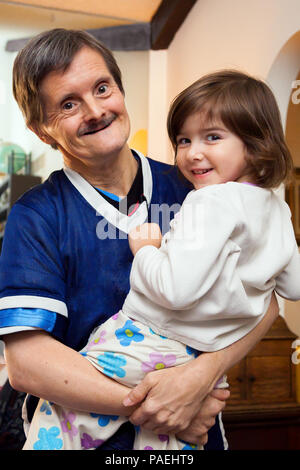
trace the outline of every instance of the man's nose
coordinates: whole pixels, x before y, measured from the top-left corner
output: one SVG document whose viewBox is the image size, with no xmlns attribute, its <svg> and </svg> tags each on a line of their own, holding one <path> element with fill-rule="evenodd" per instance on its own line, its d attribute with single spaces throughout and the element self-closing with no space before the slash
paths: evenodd
<svg viewBox="0 0 300 470">
<path fill-rule="evenodd" d="M 89 121 L 92 120 L 99 120 L 104 113 L 104 110 L 99 101 L 93 97 L 89 97 L 85 99 L 85 100 L 83 108 L 84 110 L 84 116 L 85 120 Z"/>
</svg>

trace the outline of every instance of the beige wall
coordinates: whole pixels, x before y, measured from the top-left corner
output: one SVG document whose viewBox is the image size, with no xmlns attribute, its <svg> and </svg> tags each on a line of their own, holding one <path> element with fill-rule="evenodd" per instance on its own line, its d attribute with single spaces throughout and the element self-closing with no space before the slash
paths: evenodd
<svg viewBox="0 0 300 470">
<path fill-rule="evenodd" d="M 168 98 L 168 71 L 167 66 L 168 54 L 168 50 L 154 51 L 151 50 L 149 54 L 149 85 L 148 108 L 148 119 L 149 123 L 148 128 L 149 139 L 148 144 L 148 155 L 157 160 L 168 161 L 170 151 L 169 142 L 166 131 L 166 127 L 167 111 L 169 103 Z"/>
<path fill-rule="evenodd" d="M 227 67 L 235 67 L 264 78 L 268 76 L 269 71 L 278 53 L 288 39 L 300 29 L 300 0 L 254 0 L 250 2 L 246 0 L 198 0 L 172 42 L 169 48 L 168 58 L 169 78 L 169 97 L 171 98 L 183 88 L 203 74 L 216 69 Z"/>
<path fill-rule="evenodd" d="M 300 4 L 299 0 L 233 0 L 198 0 L 174 38 L 164 59 L 167 67 L 167 82 L 166 99 L 156 102 L 156 116 L 166 116 L 169 104 L 176 94 L 204 74 L 223 68 L 236 68 L 257 76 L 267 81 L 273 90 L 279 105 L 284 127 L 292 88 L 292 83 L 297 77 L 300 67 Z M 165 124 L 158 127 L 149 127 L 149 149 L 155 149 L 156 158 L 166 161 L 172 161 L 173 156 L 169 145 L 160 147 L 157 142 L 165 142 L 166 134 Z M 300 337 L 300 302 L 286 304 L 280 300 L 281 314 L 285 314 L 289 327 Z M 151 79 L 157 89 L 161 87 L 159 67 L 156 72 L 152 71 Z M 150 121 L 155 118 L 154 110 Z M 278 193 L 283 197 L 283 189 Z M 299 139 L 299 129 L 297 120 L 298 134 Z M 297 107 L 297 117 L 299 112 Z"/>
<path fill-rule="evenodd" d="M 282 49 L 292 36 L 300 30 L 300 0 L 254 0 L 250 2 L 246 0 L 198 0 L 181 27 L 176 34 L 168 50 L 166 59 L 167 63 L 167 107 L 177 93 L 202 75 L 209 72 L 223 68 L 237 68 L 266 80 L 271 84 L 281 108 L 284 124 L 286 115 L 288 99 L 292 80 L 295 80 L 299 70 L 299 63 L 296 71 L 292 70 L 298 52 L 298 62 L 300 55 L 300 38 L 293 42 L 290 48 L 278 59 Z M 149 133 L 149 147 L 159 150 L 155 142 L 163 141 L 166 131 L 164 126 L 160 130 Z M 166 154 L 160 150 L 159 159 L 166 161 L 172 161 L 172 154 L 169 146 Z M 157 114 L 166 115 L 163 101 L 157 109 Z M 159 87 L 160 72 L 157 68 L 156 79 Z"/>
</svg>

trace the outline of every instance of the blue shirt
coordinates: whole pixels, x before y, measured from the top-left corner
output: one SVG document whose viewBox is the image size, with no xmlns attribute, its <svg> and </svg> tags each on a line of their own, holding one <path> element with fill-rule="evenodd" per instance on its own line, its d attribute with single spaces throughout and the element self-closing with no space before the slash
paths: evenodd
<svg viewBox="0 0 300 470">
<path fill-rule="evenodd" d="M 179 176 L 174 167 L 140 156 L 143 174 L 143 188 L 144 200 L 131 216 L 121 213 L 102 197 L 100 193 L 76 173 L 69 170 L 56 171 L 42 184 L 30 190 L 15 203 L 8 217 L 0 261 L 0 335 L 30 327 L 44 329 L 69 347 L 79 351 L 85 345 L 92 330 L 120 309 L 129 290 L 129 275 L 133 257 L 128 244 L 127 235 L 131 228 L 146 221 L 158 222 L 164 234 L 168 229 L 170 221 L 178 210 L 190 188 Z M 119 440 L 118 448 L 131 449 L 133 433 L 129 436 L 128 429 Z"/>
<path fill-rule="evenodd" d="M 159 223 L 163 225 L 162 211 L 151 209 L 164 204 L 166 210 L 176 203 L 181 204 L 188 190 L 177 178 L 176 171 L 167 165 L 143 158 L 144 172 L 144 192 L 147 199 L 133 215 L 135 219 L 123 214 L 117 222 L 119 227 L 114 225 L 114 218 L 118 211 L 103 199 L 101 195 L 75 172 L 68 174 L 63 170 L 52 173 L 47 181 L 32 189 L 19 199 L 10 212 L 6 227 L 0 262 L 0 334 L 6 332 L 5 328 L 28 326 L 41 328 L 51 333 L 66 345 L 79 350 L 85 345 L 94 327 L 105 321 L 120 309 L 129 290 L 129 275 L 133 257 L 129 248 L 126 230 L 130 230 L 131 226 L 159 216 Z"/>
</svg>

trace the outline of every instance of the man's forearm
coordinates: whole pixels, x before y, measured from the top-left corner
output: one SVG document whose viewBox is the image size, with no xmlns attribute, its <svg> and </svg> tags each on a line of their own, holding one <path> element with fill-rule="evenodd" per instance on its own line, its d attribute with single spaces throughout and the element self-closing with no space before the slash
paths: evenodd
<svg viewBox="0 0 300 470">
<path fill-rule="evenodd" d="M 272 296 L 270 305 L 265 315 L 261 321 L 256 327 L 240 340 L 234 343 L 220 352 L 223 358 L 223 374 L 246 356 L 265 335 L 269 330 L 274 322 L 277 318 L 279 313 L 279 309 L 277 300 L 274 293 Z"/>
<path fill-rule="evenodd" d="M 258 325 L 244 337 L 231 345 L 221 350 L 214 352 L 201 354 L 198 358 L 193 361 L 196 373 L 197 367 L 197 363 L 198 361 L 201 372 L 205 363 L 206 363 L 206 370 L 209 371 L 208 376 L 209 374 L 210 389 L 212 389 L 219 378 L 237 363 L 244 358 L 265 335 L 267 333 L 278 316 L 279 312 L 278 303 L 274 293 L 272 296 L 270 305 L 264 317 Z"/>
<path fill-rule="evenodd" d="M 127 409 L 121 404 L 130 389 L 112 380 L 96 370 L 94 366 L 77 352 L 57 341 L 44 331 L 27 331 L 8 335 L 5 338 L 6 347 L 5 351 L 9 378 L 13 388 L 46 399 L 64 407 L 75 409 L 80 411 L 119 415 L 129 415 L 135 408 Z"/>
</svg>

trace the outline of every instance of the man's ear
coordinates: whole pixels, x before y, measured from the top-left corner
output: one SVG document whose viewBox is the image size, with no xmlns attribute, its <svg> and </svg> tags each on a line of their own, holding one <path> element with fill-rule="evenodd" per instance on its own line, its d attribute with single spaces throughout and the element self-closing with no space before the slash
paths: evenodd
<svg viewBox="0 0 300 470">
<path fill-rule="evenodd" d="M 37 137 L 45 143 L 51 145 L 55 145 L 56 143 L 56 141 L 45 132 L 43 131 L 39 125 L 35 124 L 32 124 L 27 127 L 31 130 L 31 131 L 37 135 Z"/>
</svg>

